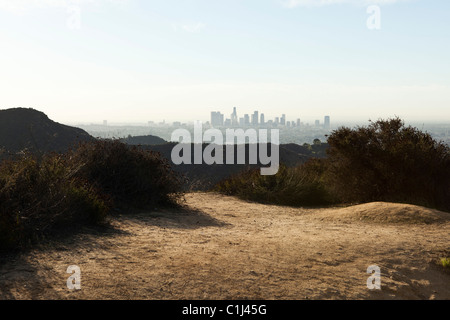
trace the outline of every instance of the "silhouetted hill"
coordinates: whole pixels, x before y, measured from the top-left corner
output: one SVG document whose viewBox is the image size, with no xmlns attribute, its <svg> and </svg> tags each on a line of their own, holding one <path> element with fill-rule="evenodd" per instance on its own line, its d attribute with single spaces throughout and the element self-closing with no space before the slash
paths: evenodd
<svg viewBox="0 0 450 320">
<path fill-rule="evenodd" d="M 68 126 L 52 121 L 42 112 L 29 108 L 15 108 L 11 109 L 0 110 L 0 149 L 5 149 L 6 152 L 15 153 L 27 149 L 32 152 L 62 152 L 67 150 L 78 142 L 83 141 L 94 140 L 88 133 L 81 129 Z"/>
<path fill-rule="evenodd" d="M 327 143 L 316 144 L 308 145 L 310 144 L 300 145 L 292 143 L 288 144 L 285 144 L 281 145 L 281 147 L 292 152 L 296 154 L 305 156 L 310 157 L 320 158 L 324 158 L 328 155 L 326 155 L 326 150 L 327 150 L 329 146 Z"/>
<path fill-rule="evenodd" d="M 172 142 L 160 145 L 142 145 L 143 148 L 158 152 L 164 157 L 168 159 L 174 170 L 183 173 L 189 180 L 187 185 L 187 189 L 194 190 L 207 190 L 223 179 L 227 178 L 248 168 L 263 167 L 260 163 L 252 165 L 244 164 L 237 164 L 236 158 L 237 154 L 236 145 L 234 155 L 235 155 L 234 164 L 217 164 L 209 165 L 204 163 L 200 164 L 194 164 L 194 153 L 193 144 L 191 144 L 191 164 L 185 164 L 175 165 L 171 160 L 171 156 L 172 150 L 176 144 Z M 290 167 L 296 166 L 305 162 L 312 157 L 320 157 L 307 148 L 297 145 L 291 144 L 289 145 L 280 145 L 279 150 L 280 163 Z M 245 154 L 247 155 L 246 159 L 246 163 L 248 163 L 249 146 L 247 143 Z M 323 144 L 321 149 L 325 150 L 327 145 Z M 224 153 L 223 158 L 225 163 L 226 156 L 224 147 Z M 205 144 L 201 147 L 204 149 L 208 144 Z M 308 154 L 300 153 L 303 152 Z"/>
<path fill-rule="evenodd" d="M 130 137 L 120 139 L 120 141 L 125 143 L 129 145 L 160 145 L 165 144 L 168 142 L 167 141 L 157 136 L 149 135 L 145 135 L 147 136 L 128 136 Z"/>
</svg>

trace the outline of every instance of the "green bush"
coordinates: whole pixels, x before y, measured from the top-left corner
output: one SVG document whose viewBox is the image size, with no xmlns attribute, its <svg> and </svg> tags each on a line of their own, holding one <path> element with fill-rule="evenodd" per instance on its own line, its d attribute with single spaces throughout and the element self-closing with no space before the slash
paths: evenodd
<svg viewBox="0 0 450 320">
<path fill-rule="evenodd" d="M 445 269 L 450 270 L 450 258 L 441 258 L 441 264 Z"/>
<path fill-rule="evenodd" d="M 428 133 L 424 133 L 413 127 L 405 127 L 404 122 L 397 118 L 385 121 L 381 120 L 372 123 L 366 127 L 359 127 L 355 129 L 341 128 L 332 132 L 328 139 L 329 148 L 328 153 L 329 168 L 327 174 L 327 182 L 335 195 L 345 202 L 359 202 L 380 201 L 403 202 L 450 210 L 450 154 L 448 146 L 443 143 L 435 141 Z"/>
<path fill-rule="evenodd" d="M 144 207 L 157 204 L 176 204 L 182 195 L 182 177 L 172 170 L 168 161 L 155 152 L 144 150 L 137 146 L 129 146 L 116 140 L 99 140 L 93 142 L 83 143 L 75 150 L 70 153 L 72 169 L 77 177 L 88 181 L 104 193 L 110 195 L 112 199 L 118 203 L 124 203 L 139 207 Z"/>
<path fill-rule="evenodd" d="M 106 216 L 108 209 L 107 202 L 88 184 L 74 177 L 69 169 L 67 158 L 63 155 L 52 154 L 45 156 L 41 159 L 29 154 L 25 154 L 20 159 L 3 161 L 0 165 L 0 248 L 4 249 L 23 246 L 62 226 L 66 226 L 76 223 L 94 223 L 102 221 Z"/>
<path fill-rule="evenodd" d="M 224 194 L 237 196 L 242 199 L 274 204 L 294 206 L 307 206 L 326 205 L 333 202 L 332 196 L 329 193 L 323 181 L 323 174 L 326 168 L 325 161 L 318 159 L 313 159 L 298 167 L 291 168 L 281 165 L 277 174 L 270 176 L 262 176 L 259 169 L 248 170 L 224 180 L 215 186 L 212 190 Z"/>
</svg>

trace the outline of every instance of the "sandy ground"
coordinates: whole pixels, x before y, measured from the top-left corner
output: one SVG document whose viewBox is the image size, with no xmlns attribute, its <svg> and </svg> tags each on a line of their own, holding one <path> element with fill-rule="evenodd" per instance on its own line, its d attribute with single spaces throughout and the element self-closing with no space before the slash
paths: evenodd
<svg viewBox="0 0 450 320">
<path fill-rule="evenodd" d="M 158 211 L 150 213 L 136 213 L 114 217 L 110 222 L 111 226 L 100 229 L 87 229 L 73 236 L 49 242 L 33 251 L 19 255 L 3 257 L 0 266 L 0 299 L 149 299 L 153 300 L 178 299 L 373 299 L 450 299 L 450 274 L 437 264 L 440 257 L 450 255 L 450 214 L 413 206 L 379 203 L 375 203 L 345 208 L 307 209 L 263 205 L 214 194 L 192 193 L 186 196 L 188 210 Z M 377 264 L 381 271 L 381 290 L 368 290 L 367 285 L 367 267 Z M 81 271 L 81 290 L 68 290 L 66 283 L 70 275 L 66 272 L 69 265 L 78 265 Z"/>
</svg>

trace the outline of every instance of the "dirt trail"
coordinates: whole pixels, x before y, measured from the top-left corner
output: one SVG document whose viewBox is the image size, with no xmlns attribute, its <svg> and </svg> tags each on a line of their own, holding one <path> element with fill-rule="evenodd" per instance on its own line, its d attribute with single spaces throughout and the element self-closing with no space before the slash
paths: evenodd
<svg viewBox="0 0 450 320">
<path fill-rule="evenodd" d="M 374 221 L 367 220 L 367 210 L 361 214 L 361 207 L 321 209 L 301 209 L 257 204 L 215 194 L 193 193 L 185 196 L 190 210 L 171 212 L 138 213 L 112 218 L 111 227 L 102 231 L 91 230 L 58 242 L 52 242 L 32 252 L 8 258 L 0 264 L 0 299 L 255 299 L 450 299 L 450 274 L 435 263 L 439 258 L 450 253 L 450 220 L 445 213 L 435 213 L 430 224 L 384 223 L 379 214 Z M 366 285 L 368 275 L 365 270 L 373 264 L 381 268 L 381 290 L 369 290 Z M 70 291 L 65 282 L 69 276 L 66 271 L 71 264 L 81 268 L 81 290 Z M 385 211 L 389 204 L 369 204 L 368 211 L 380 206 Z"/>
</svg>

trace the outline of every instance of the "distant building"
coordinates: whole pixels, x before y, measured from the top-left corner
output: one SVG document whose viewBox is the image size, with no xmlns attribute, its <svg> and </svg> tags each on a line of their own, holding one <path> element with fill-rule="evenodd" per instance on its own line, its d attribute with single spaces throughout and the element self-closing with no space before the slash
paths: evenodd
<svg viewBox="0 0 450 320">
<path fill-rule="evenodd" d="M 320 120 L 315 120 L 315 126 L 318 127 L 320 126 Z"/>
<path fill-rule="evenodd" d="M 278 125 L 280 122 L 279 117 L 276 117 L 274 123 L 276 125 Z"/>
<path fill-rule="evenodd" d="M 286 125 L 286 116 L 287 115 L 283 114 L 280 120 L 280 124 L 282 125 Z"/>
<path fill-rule="evenodd" d="M 325 116 L 324 119 L 324 129 L 329 130 L 331 126 L 330 123 L 330 116 Z"/>
<path fill-rule="evenodd" d="M 261 113 L 260 118 L 260 124 L 263 125 L 265 124 L 265 118 L 264 113 Z"/>
<path fill-rule="evenodd" d="M 252 116 L 252 122 L 251 124 L 255 126 L 258 125 L 259 121 L 259 112 L 257 111 L 255 111 Z"/>
<path fill-rule="evenodd" d="M 240 119 L 239 117 L 239 124 L 241 127 L 245 125 L 245 120 L 242 116 Z"/>
<path fill-rule="evenodd" d="M 237 126 L 238 124 L 238 118 L 237 114 L 236 107 L 233 108 L 233 113 L 231 115 L 231 123 L 233 126 Z"/>
<path fill-rule="evenodd" d="M 297 127 L 300 127 L 301 125 L 301 121 L 300 120 L 302 119 L 298 118 L 297 121 Z"/>
<path fill-rule="evenodd" d="M 250 121 L 249 116 L 250 115 L 246 114 L 244 116 L 244 123 L 246 126 L 250 125 Z"/>
<path fill-rule="evenodd" d="M 103 120 L 103 126 L 107 126 L 108 124 L 107 125 L 107 120 Z"/>
<path fill-rule="evenodd" d="M 224 126 L 230 127 L 232 124 L 231 119 L 226 119 L 224 123 Z"/>
<path fill-rule="evenodd" d="M 211 112 L 211 125 L 214 127 L 223 126 L 224 124 L 224 115 L 219 112 Z"/>
<path fill-rule="evenodd" d="M 180 127 L 181 126 L 181 122 L 173 122 L 172 126 L 176 127 Z"/>
</svg>

